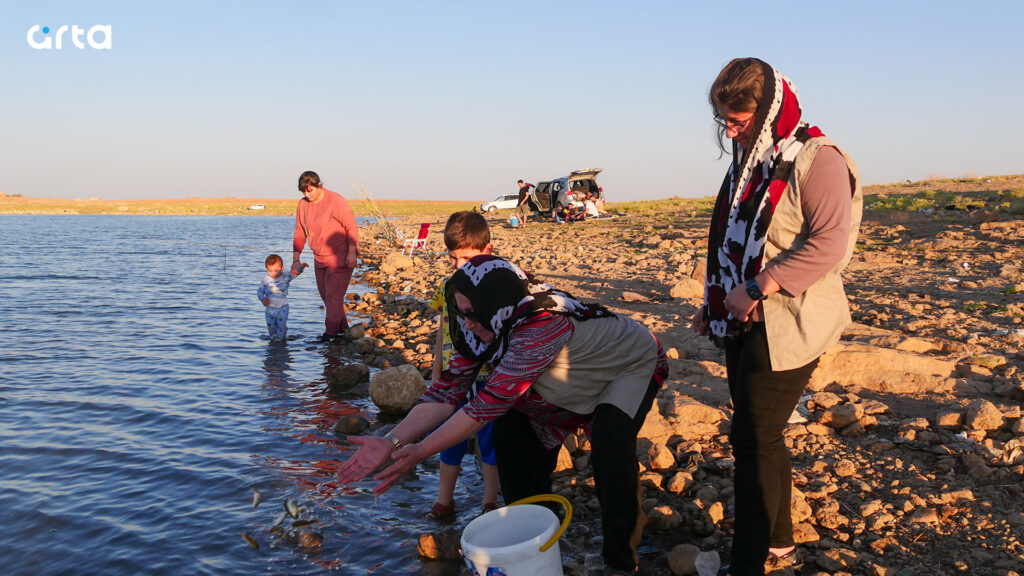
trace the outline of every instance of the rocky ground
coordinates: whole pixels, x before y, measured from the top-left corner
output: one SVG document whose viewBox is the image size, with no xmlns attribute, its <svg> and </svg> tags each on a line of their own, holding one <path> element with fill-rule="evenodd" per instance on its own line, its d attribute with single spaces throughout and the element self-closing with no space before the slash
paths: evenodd
<svg viewBox="0 0 1024 576">
<path fill-rule="evenodd" d="M 793 454 L 795 533 L 807 560 L 799 574 L 859 575 L 1024 574 L 1024 422 L 1019 414 L 1024 388 L 1024 220 L 993 213 L 942 211 L 935 213 L 866 213 L 857 250 L 845 276 L 854 321 L 835 348 L 825 355 L 785 439 Z M 496 253 L 585 300 L 600 302 L 647 325 L 670 353 L 671 375 L 642 433 L 641 459 L 649 520 L 640 574 L 696 574 L 695 560 L 729 563 L 732 516 L 732 462 L 726 435 L 731 414 L 721 354 L 706 340 L 693 335 L 689 320 L 699 305 L 707 219 L 682 212 L 559 225 L 533 222 L 524 229 L 509 229 L 502 220 L 491 220 Z M 367 272 L 361 281 L 380 288 L 351 305 L 371 320 L 365 339 L 339 345 L 338 354 L 376 368 L 412 364 L 422 372 L 429 371 L 437 319 L 426 303 L 441 278 L 450 272 L 440 235 L 446 216 L 436 215 L 426 250 L 409 259 L 381 241 L 364 241 Z M 586 574 L 601 534 L 585 438 L 571 438 L 564 449 L 555 490 L 575 503 L 575 518 L 563 544 L 567 574 Z M 405 224 L 411 234 L 421 218 Z"/>
</svg>

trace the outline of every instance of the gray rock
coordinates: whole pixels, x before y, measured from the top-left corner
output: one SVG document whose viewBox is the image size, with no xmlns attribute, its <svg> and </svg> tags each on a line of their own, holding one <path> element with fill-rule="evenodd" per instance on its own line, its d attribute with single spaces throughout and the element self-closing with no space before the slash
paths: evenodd
<svg viewBox="0 0 1024 576">
<path fill-rule="evenodd" d="M 350 391 L 361 383 L 368 382 L 370 373 L 369 368 L 363 364 L 353 363 L 339 366 L 332 371 L 329 380 L 329 385 L 332 390 L 338 392 L 346 392 Z"/>
<path fill-rule="evenodd" d="M 333 431 L 337 434 L 342 434 L 346 435 L 355 434 L 359 434 L 366 430 L 369 426 L 369 422 L 361 416 L 356 414 L 352 414 L 341 417 L 333 427 Z"/>
<path fill-rule="evenodd" d="M 674 547 L 667 555 L 667 561 L 670 569 L 675 576 L 689 576 L 697 574 L 695 563 L 697 557 L 701 552 L 700 548 L 691 544 L 681 544 Z"/>
<path fill-rule="evenodd" d="M 653 529 L 661 531 L 671 529 L 679 526 L 682 522 L 682 515 L 670 506 L 666 505 L 658 506 L 651 510 L 648 516 L 648 526 Z"/>
</svg>

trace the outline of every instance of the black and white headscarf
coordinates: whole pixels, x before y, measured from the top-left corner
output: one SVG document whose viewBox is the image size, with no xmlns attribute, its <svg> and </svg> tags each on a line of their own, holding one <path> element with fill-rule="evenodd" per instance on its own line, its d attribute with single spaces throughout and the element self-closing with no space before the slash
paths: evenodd
<svg viewBox="0 0 1024 576">
<path fill-rule="evenodd" d="M 776 206 L 788 183 L 796 156 L 809 139 L 823 135 L 819 129 L 801 121 L 801 111 L 795 87 L 787 78 L 765 62 L 759 60 L 764 72 L 763 92 L 754 116 L 753 138 L 749 149 L 745 149 L 739 142 L 733 140 L 733 161 L 720 189 L 712 216 L 709 238 L 705 300 L 712 339 L 719 341 L 732 336 L 737 322 L 725 308 L 724 301 L 727 294 L 737 286 L 742 286 L 761 271 L 767 232 Z"/>
<path fill-rule="evenodd" d="M 453 320 L 448 328 L 456 350 L 464 357 L 497 365 L 508 348 L 508 341 L 512 331 L 526 320 L 543 312 L 563 315 L 582 320 L 615 316 L 602 305 L 582 303 L 569 294 L 559 290 L 548 284 L 535 281 L 513 264 L 491 255 L 480 255 L 471 259 L 454 273 L 447 282 L 445 292 L 449 315 Z M 465 320 L 456 314 L 457 307 L 454 294 L 459 292 L 471 302 L 474 312 L 483 324 L 496 334 L 489 343 L 480 340 L 475 333 L 465 327 Z"/>
</svg>

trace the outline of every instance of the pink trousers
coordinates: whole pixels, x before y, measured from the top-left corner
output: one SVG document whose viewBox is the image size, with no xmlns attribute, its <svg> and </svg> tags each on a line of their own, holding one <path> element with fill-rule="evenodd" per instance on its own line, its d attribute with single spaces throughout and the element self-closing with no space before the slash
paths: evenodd
<svg viewBox="0 0 1024 576">
<path fill-rule="evenodd" d="M 344 299 L 353 273 L 352 269 L 331 270 L 325 267 L 315 267 L 315 273 L 318 290 L 326 309 L 325 334 L 334 336 L 349 327 L 345 310 Z"/>
</svg>

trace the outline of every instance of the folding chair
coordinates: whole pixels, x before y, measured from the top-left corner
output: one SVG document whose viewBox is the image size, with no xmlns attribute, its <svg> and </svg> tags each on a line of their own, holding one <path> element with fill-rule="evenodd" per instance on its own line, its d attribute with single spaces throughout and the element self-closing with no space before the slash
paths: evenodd
<svg viewBox="0 0 1024 576">
<path fill-rule="evenodd" d="M 410 250 L 408 255 L 411 256 L 415 248 L 422 248 L 425 246 L 430 227 L 430 223 L 422 223 L 418 234 L 415 239 L 406 239 L 403 246 L 402 253 L 404 254 L 406 249 Z"/>
</svg>

